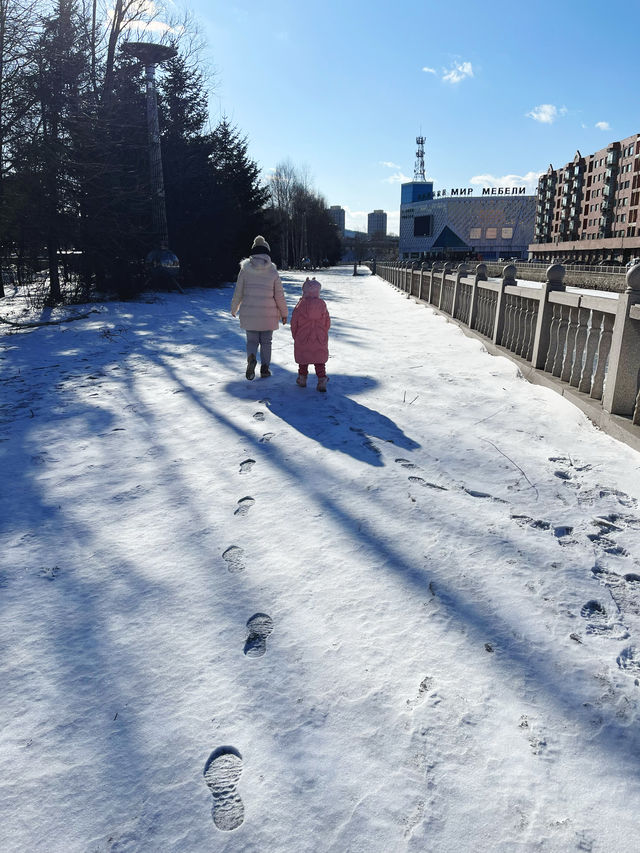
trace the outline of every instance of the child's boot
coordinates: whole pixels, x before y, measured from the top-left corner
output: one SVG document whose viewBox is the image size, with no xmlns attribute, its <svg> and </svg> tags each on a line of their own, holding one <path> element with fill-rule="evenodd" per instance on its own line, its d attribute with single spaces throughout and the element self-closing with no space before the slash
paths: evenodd
<svg viewBox="0 0 640 853">
<path fill-rule="evenodd" d="M 260 376 L 264 378 L 264 377 L 268 377 L 272 375 L 270 370 L 269 368 L 269 364 L 262 363 L 261 365 L 260 372 Z"/>
<path fill-rule="evenodd" d="M 246 377 L 247 380 L 253 380 L 255 376 L 255 369 L 257 361 L 256 356 L 253 354 L 249 355 L 247 360 Z"/>
<path fill-rule="evenodd" d="M 317 388 L 318 392 L 326 392 L 327 388 L 328 376 L 318 377 Z"/>
<path fill-rule="evenodd" d="M 296 379 L 296 384 L 300 387 L 306 387 L 307 383 L 307 376 L 299 373 Z"/>
</svg>

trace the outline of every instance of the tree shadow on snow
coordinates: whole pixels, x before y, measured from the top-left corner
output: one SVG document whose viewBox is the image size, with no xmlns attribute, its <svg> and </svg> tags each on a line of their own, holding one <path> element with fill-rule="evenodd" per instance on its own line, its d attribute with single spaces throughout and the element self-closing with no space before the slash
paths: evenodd
<svg viewBox="0 0 640 853">
<path fill-rule="evenodd" d="M 374 467 L 384 467 L 380 444 L 386 442 L 408 451 L 418 448 L 419 444 L 407 436 L 390 418 L 355 401 L 352 396 L 379 384 L 367 377 L 331 373 L 327 394 L 316 391 L 316 378 L 312 367 L 306 388 L 297 387 L 295 380 L 298 374 L 275 367 L 274 374 L 268 381 L 257 378 L 251 385 L 244 379 L 229 383 L 224 390 L 238 397 L 245 397 L 248 389 L 255 394 L 256 386 L 264 391 L 261 401 L 272 413 L 303 435 L 330 450 L 338 451 Z"/>
</svg>

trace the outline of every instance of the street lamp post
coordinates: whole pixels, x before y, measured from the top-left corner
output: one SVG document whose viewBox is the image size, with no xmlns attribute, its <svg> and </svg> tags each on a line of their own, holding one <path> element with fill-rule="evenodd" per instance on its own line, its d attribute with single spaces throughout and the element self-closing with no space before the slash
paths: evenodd
<svg viewBox="0 0 640 853">
<path fill-rule="evenodd" d="M 140 60 L 145 66 L 146 103 L 150 173 L 152 227 L 155 246 L 147 255 L 146 262 L 153 277 L 157 279 L 169 277 L 176 280 L 180 269 L 178 257 L 169 249 L 165 196 L 162 164 L 156 88 L 155 83 L 155 66 L 177 55 L 177 50 L 171 46 L 142 42 L 128 42 L 122 46 L 123 52 Z M 179 283 L 174 283 L 181 289 Z"/>
</svg>

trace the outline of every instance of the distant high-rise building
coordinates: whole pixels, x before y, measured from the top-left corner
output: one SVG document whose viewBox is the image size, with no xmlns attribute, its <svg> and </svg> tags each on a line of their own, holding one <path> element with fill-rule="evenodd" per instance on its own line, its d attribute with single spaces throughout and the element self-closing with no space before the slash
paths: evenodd
<svg viewBox="0 0 640 853">
<path fill-rule="evenodd" d="M 333 205 L 327 210 L 331 218 L 341 232 L 344 233 L 345 229 L 345 211 L 341 206 L 337 205 Z"/>
<path fill-rule="evenodd" d="M 369 237 L 378 236 L 386 236 L 387 230 L 387 213 L 383 210 L 375 210 L 368 214 L 368 232 Z"/>
</svg>

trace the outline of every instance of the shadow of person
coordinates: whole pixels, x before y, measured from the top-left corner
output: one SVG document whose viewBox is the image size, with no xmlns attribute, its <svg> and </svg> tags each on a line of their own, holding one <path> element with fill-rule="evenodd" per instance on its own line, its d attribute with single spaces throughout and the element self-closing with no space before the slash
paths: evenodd
<svg viewBox="0 0 640 853">
<path fill-rule="evenodd" d="M 316 378 L 311 368 L 307 388 L 299 388 L 295 383 L 296 373 L 276 368 L 275 375 L 267 380 L 258 379 L 251 383 L 235 381 L 228 384 L 225 390 L 239 397 L 247 397 L 264 390 L 260 400 L 272 413 L 298 432 L 329 450 L 341 452 L 369 465 L 380 467 L 384 465 L 379 444 L 386 441 L 405 450 L 419 448 L 419 444 L 407 436 L 390 418 L 355 401 L 350 395 L 356 395 L 379 384 L 374 380 L 365 377 L 331 373 L 327 394 L 316 392 Z"/>
</svg>

